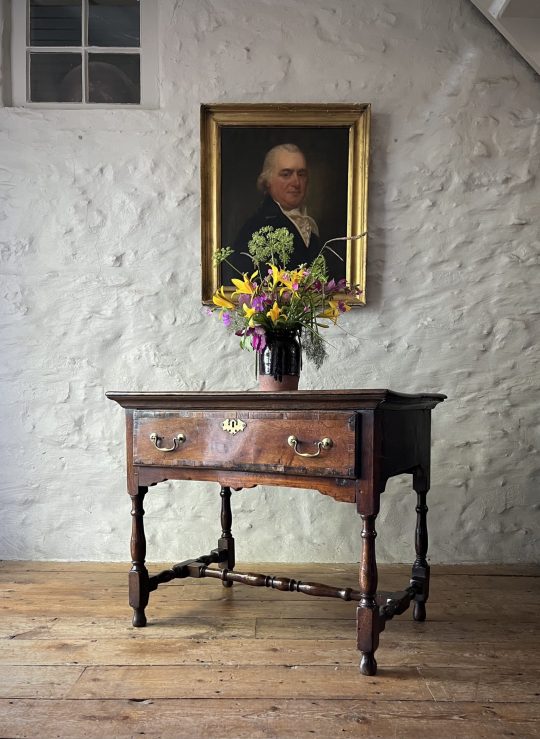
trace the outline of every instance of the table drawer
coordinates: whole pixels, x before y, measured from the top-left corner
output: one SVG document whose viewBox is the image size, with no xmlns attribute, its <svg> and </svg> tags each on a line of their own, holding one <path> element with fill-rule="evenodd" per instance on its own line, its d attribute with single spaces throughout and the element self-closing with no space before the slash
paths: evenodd
<svg viewBox="0 0 540 739">
<path fill-rule="evenodd" d="M 215 411 L 217 412 L 179 411 L 134 411 L 133 442 L 134 464 L 171 467 L 190 467 L 347 477 L 356 477 L 355 451 L 357 414 L 346 412 Z M 296 437 L 296 451 L 289 437 Z M 322 444 L 323 439 L 329 439 L 330 443 Z"/>
</svg>

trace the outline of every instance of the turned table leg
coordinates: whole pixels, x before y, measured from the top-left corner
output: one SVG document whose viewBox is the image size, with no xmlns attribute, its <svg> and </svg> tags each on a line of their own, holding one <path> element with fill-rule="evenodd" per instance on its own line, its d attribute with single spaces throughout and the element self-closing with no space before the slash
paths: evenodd
<svg viewBox="0 0 540 739">
<path fill-rule="evenodd" d="M 129 603 L 133 610 L 132 624 L 136 627 L 142 627 L 146 625 L 145 609 L 148 603 L 149 593 L 148 571 L 145 565 L 146 547 L 143 518 L 144 514 L 143 501 L 148 488 L 139 486 L 135 495 L 130 495 L 132 503 L 131 513 L 132 517 L 131 551 L 132 565 L 129 575 Z"/>
<path fill-rule="evenodd" d="M 413 475 L 413 487 L 417 494 L 415 541 L 416 558 L 412 568 L 411 583 L 419 590 L 414 599 L 413 616 L 415 621 L 424 621 L 426 617 L 426 605 L 429 595 L 430 568 L 426 558 L 428 549 L 427 511 L 426 496 L 429 489 L 429 477 L 420 467 Z"/>
<path fill-rule="evenodd" d="M 235 566 L 235 543 L 231 530 L 232 526 L 231 493 L 230 487 L 222 486 L 220 491 L 221 501 L 221 523 L 222 531 L 221 536 L 218 541 L 219 561 L 219 569 L 233 570 Z M 233 583 L 229 581 L 222 581 L 223 587 L 232 587 Z"/>
<path fill-rule="evenodd" d="M 361 515 L 363 525 L 361 534 L 362 540 L 362 549 L 359 580 L 360 584 L 361 596 L 357 610 L 357 647 L 361 651 L 360 672 L 365 675 L 375 675 L 377 671 L 377 663 L 374 656 L 379 642 L 379 612 L 376 597 L 378 578 L 375 550 L 375 544 L 376 532 L 375 527 L 376 515 Z"/>
</svg>

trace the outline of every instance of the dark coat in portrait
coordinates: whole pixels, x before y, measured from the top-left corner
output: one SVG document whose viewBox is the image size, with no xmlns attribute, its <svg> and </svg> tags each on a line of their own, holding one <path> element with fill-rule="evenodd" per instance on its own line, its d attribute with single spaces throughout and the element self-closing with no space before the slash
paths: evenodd
<svg viewBox="0 0 540 739">
<path fill-rule="evenodd" d="M 294 251 L 288 266 L 295 269 L 300 263 L 310 263 L 319 253 L 321 246 L 319 237 L 312 232 L 309 244 L 307 248 L 300 233 L 292 221 L 284 214 L 279 206 L 271 197 L 267 195 L 256 213 L 246 221 L 240 230 L 233 244 L 234 253 L 229 260 L 242 272 L 249 273 L 253 271 L 253 264 L 250 258 L 241 252 L 248 252 L 248 244 L 254 232 L 265 226 L 271 226 L 277 229 L 282 227 L 287 228 L 294 238 Z M 239 277 L 225 262 L 222 266 L 222 282 L 229 285 L 232 277 Z"/>
</svg>

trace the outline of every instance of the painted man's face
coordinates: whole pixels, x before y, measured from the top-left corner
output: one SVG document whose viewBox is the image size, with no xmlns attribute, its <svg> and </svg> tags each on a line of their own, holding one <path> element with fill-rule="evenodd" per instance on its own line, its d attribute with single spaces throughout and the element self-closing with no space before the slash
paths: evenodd
<svg viewBox="0 0 540 739">
<path fill-rule="evenodd" d="M 300 207 L 305 199 L 308 179 L 307 168 L 305 157 L 299 152 L 277 151 L 273 172 L 268 181 L 268 191 L 271 197 L 286 210 Z"/>
</svg>

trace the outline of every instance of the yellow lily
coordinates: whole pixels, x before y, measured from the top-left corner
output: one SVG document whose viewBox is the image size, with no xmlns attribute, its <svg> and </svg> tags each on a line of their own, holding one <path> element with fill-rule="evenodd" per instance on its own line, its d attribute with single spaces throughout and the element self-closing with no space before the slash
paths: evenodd
<svg viewBox="0 0 540 739">
<path fill-rule="evenodd" d="M 248 306 L 248 305 L 244 303 L 243 306 L 243 310 L 246 315 L 246 318 L 250 319 L 249 320 L 249 325 L 248 323 L 249 328 L 254 326 L 253 316 L 256 312 L 255 308 L 249 307 Z"/>
<path fill-rule="evenodd" d="M 247 272 L 243 274 L 243 280 L 233 278 L 232 282 L 236 288 L 233 294 L 235 296 L 241 294 L 253 295 L 256 288 L 252 284 L 253 279 L 258 275 L 258 271 L 255 271 L 248 280 Z"/>
<path fill-rule="evenodd" d="M 338 301 L 330 300 L 328 302 L 328 307 L 322 312 L 317 316 L 323 318 L 327 318 L 332 320 L 335 324 L 340 313 L 338 305 Z"/>
<path fill-rule="evenodd" d="M 279 307 L 277 303 L 277 301 L 275 301 L 271 310 L 267 312 L 267 316 L 271 319 L 274 324 L 274 326 L 277 322 L 281 313 L 281 309 Z"/>
<path fill-rule="evenodd" d="M 214 304 L 219 307 L 223 310 L 234 310 L 235 304 L 228 299 L 225 295 L 223 285 L 214 295 L 212 299 Z"/>
<path fill-rule="evenodd" d="M 280 269 L 271 263 L 270 266 L 272 273 L 272 277 L 273 281 L 272 284 L 272 288 L 276 287 L 278 283 L 283 281 L 283 277 L 285 273 L 283 269 Z"/>
<path fill-rule="evenodd" d="M 286 290 L 290 290 L 293 294 L 297 292 L 299 288 L 300 282 L 303 276 L 303 270 L 296 270 L 289 272 L 288 279 L 284 273 L 280 279 L 282 283 L 285 287 L 280 290 L 280 294 L 283 294 Z"/>
</svg>

